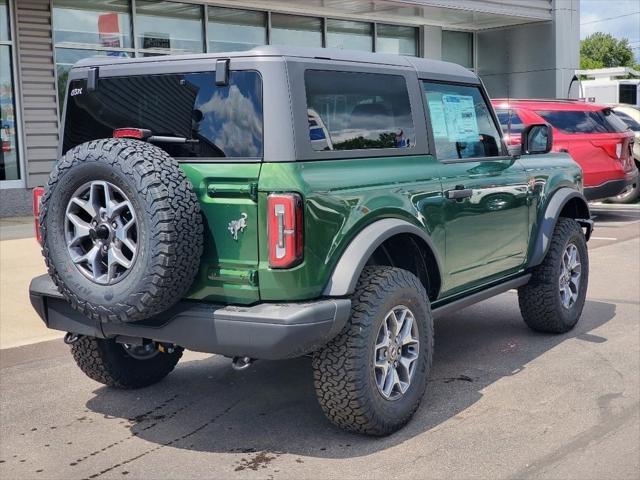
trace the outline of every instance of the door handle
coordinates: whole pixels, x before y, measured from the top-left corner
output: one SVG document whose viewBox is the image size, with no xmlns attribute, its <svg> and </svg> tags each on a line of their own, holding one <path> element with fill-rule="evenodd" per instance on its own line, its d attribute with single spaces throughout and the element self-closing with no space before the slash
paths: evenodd
<svg viewBox="0 0 640 480">
<path fill-rule="evenodd" d="M 464 186 L 458 185 L 453 189 L 445 192 L 447 199 L 462 200 L 462 199 L 471 197 L 474 191 L 471 189 L 464 188 Z"/>
</svg>

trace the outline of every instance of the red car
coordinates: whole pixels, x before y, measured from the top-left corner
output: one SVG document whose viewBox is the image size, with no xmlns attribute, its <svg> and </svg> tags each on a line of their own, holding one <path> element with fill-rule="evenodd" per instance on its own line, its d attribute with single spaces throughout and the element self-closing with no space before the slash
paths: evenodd
<svg viewBox="0 0 640 480">
<path fill-rule="evenodd" d="M 589 201 L 616 196 L 637 180 L 638 172 L 634 163 L 632 154 L 634 134 L 612 111 L 610 107 L 569 100 L 553 100 L 493 99 L 493 104 L 505 135 L 505 141 L 510 145 L 520 144 L 520 132 L 530 124 L 549 123 L 553 128 L 553 151 L 568 152 L 581 167 L 584 174 L 584 195 Z"/>
</svg>

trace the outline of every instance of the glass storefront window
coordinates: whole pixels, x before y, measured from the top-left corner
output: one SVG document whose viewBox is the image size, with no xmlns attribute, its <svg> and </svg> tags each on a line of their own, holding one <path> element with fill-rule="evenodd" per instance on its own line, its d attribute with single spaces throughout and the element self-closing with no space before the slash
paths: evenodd
<svg viewBox="0 0 640 480">
<path fill-rule="evenodd" d="M 81 49 L 55 48 L 58 89 L 58 94 L 60 111 L 59 113 L 61 116 L 64 105 L 64 101 L 66 89 L 68 81 L 68 75 L 73 65 L 78 61 L 85 58 L 100 56 L 127 57 L 133 55 L 127 52 Z"/>
<path fill-rule="evenodd" d="M 9 41 L 10 39 L 9 18 L 9 14 L 7 0 L 0 0 L 0 41 Z"/>
<path fill-rule="evenodd" d="M 16 121 L 12 69 L 11 54 L 11 45 L 0 45 L 0 181 L 7 180 L 20 180 L 19 160 L 17 146 Z"/>
<path fill-rule="evenodd" d="M 139 49 L 155 51 L 162 53 L 198 53 L 204 51 L 203 32 L 203 7 L 200 5 L 163 1 L 136 0 L 136 34 Z"/>
<path fill-rule="evenodd" d="M 473 34 L 468 32 L 450 31 L 442 30 L 442 60 L 456 63 L 468 68 L 473 68 Z"/>
<path fill-rule="evenodd" d="M 345 21 L 341 20 L 327 19 L 327 37 L 326 41 L 327 47 L 333 48 L 359 50 L 371 52 L 373 47 L 372 24 L 363 22 Z"/>
<path fill-rule="evenodd" d="M 54 41 L 57 46 L 67 44 L 71 45 L 82 44 L 110 48 L 132 48 L 131 19 L 128 0 L 113 0 L 109 1 L 99 0 L 54 0 L 53 8 Z"/>
<path fill-rule="evenodd" d="M 417 29 L 413 27 L 382 24 L 377 24 L 377 37 L 376 52 L 388 53 L 413 56 L 417 56 Z"/>
<path fill-rule="evenodd" d="M 220 52 L 248 50 L 259 45 L 267 44 L 266 25 L 266 13 L 257 11 L 251 11 L 217 7 L 208 7 L 208 39 L 210 52 Z"/>
<path fill-rule="evenodd" d="M 320 18 L 280 14 L 271 14 L 271 44 L 302 47 L 322 47 L 322 22 Z"/>
</svg>

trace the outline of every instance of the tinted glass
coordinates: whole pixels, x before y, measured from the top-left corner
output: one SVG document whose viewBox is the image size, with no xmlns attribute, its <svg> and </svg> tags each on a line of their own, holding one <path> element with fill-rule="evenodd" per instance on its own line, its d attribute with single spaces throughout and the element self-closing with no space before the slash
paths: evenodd
<svg viewBox="0 0 640 480">
<path fill-rule="evenodd" d="M 54 0 L 53 7 L 54 42 L 59 46 L 66 44 L 81 44 L 113 48 L 133 48 L 131 33 L 131 21 L 129 0 L 88 0 L 84 1 L 72 0 Z"/>
<path fill-rule="evenodd" d="M 411 116 L 410 102 L 404 77 L 392 75 L 308 70 L 305 74 L 306 93 L 311 144 L 314 150 L 345 150 L 391 148 L 411 148 L 415 142 L 415 133 Z"/>
<path fill-rule="evenodd" d="M 271 34 L 270 43 L 276 45 L 284 45 L 302 47 L 322 47 L 322 24 L 321 19 L 312 17 L 299 16 L 279 14 L 271 14 Z"/>
<path fill-rule="evenodd" d="M 428 82 L 422 82 L 424 94 L 427 102 L 436 148 L 437 157 L 441 160 L 467 158 L 500 156 L 500 136 L 487 104 L 478 87 Z"/>
<path fill-rule="evenodd" d="M 554 127 L 565 133 L 610 133 L 621 132 L 627 130 L 627 125 L 614 115 L 610 109 L 606 109 L 599 111 L 539 111 L 538 114 Z"/>
<path fill-rule="evenodd" d="M 77 80 L 70 83 L 64 135 L 64 150 L 92 139 L 111 137 L 114 129 L 128 127 L 149 129 L 153 135 L 186 138 L 186 143 L 157 143 L 174 157 L 262 157 L 262 79 L 256 71 L 231 72 L 229 86 L 215 86 L 215 73 L 210 72 L 200 73 L 164 75 L 147 75 L 111 78 L 101 78 L 96 91 L 86 92 L 86 80 Z"/>
<path fill-rule="evenodd" d="M 10 40 L 9 15 L 7 0 L 0 0 L 0 40 L 5 41 Z"/>
<path fill-rule="evenodd" d="M 0 45 L 0 181 L 5 180 L 18 180 L 20 177 L 17 146 L 15 109 L 10 45 Z"/>
<path fill-rule="evenodd" d="M 619 84 L 619 103 L 633 105 L 637 105 L 638 85 L 630 84 Z"/>
<path fill-rule="evenodd" d="M 236 51 L 247 50 L 259 45 L 266 45 L 266 14 L 263 12 L 259 12 L 216 7 L 209 7 L 208 16 L 209 25 L 208 30 L 209 52 L 215 52 Z"/>
<path fill-rule="evenodd" d="M 60 110 L 59 114 L 62 115 L 62 111 L 64 103 L 65 94 L 67 90 L 68 75 L 73 65 L 78 61 L 85 58 L 104 56 L 127 57 L 134 55 L 129 52 L 79 49 L 57 48 L 55 50 L 56 56 L 57 82 Z"/>
<path fill-rule="evenodd" d="M 473 34 L 467 32 L 449 31 L 443 30 L 442 35 L 442 60 L 459 64 L 468 68 L 473 68 Z"/>
<path fill-rule="evenodd" d="M 327 47 L 334 48 L 358 50 L 371 52 L 373 47 L 372 24 L 368 23 L 327 19 Z"/>
<path fill-rule="evenodd" d="M 147 50 L 155 50 L 161 53 L 198 53 L 204 51 L 203 34 L 203 6 L 197 5 L 164 1 L 136 0 L 136 34 L 139 44 L 139 48 Z"/>
<path fill-rule="evenodd" d="M 636 132 L 640 131 L 640 124 L 631 117 L 625 113 L 617 110 L 614 111 L 614 112 L 616 116 L 626 124 L 632 131 Z"/>
<path fill-rule="evenodd" d="M 413 27 L 392 25 L 377 24 L 377 35 L 376 52 L 388 53 L 415 56 L 417 55 L 417 29 Z"/>
<path fill-rule="evenodd" d="M 508 134 L 519 134 L 524 130 L 524 125 L 520 117 L 515 111 L 511 110 L 497 110 L 496 113 L 499 121 L 502 128 L 503 133 Z"/>
</svg>

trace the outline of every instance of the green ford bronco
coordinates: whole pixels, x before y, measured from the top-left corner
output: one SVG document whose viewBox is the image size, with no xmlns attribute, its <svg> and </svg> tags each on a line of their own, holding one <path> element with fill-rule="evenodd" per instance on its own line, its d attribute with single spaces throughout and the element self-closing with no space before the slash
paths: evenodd
<svg viewBox="0 0 640 480">
<path fill-rule="evenodd" d="M 248 367 L 254 360 L 311 356 L 316 395 L 329 420 L 346 429 L 373 435 L 391 434 L 409 421 L 424 394 L 434 349 L 433 319 L 516 287 L 525 324 L 538 331 L 562 334 L 575 326 L 583 310 L 588 280 L 587 242 L 593 225 L 582 191 L 582 171 L 567 154 L 549 154 L 552 131 L 546 124 L 527 127 L 517 152 L 507 150 L 487 94 L 477 75 L 458 65 L 425 59 L 334 50 L 261 47 L 246 52 L 132 59 L 102 58 L 81 61 L 70 71 L 58 161 L 45 188 L 35 190 L 34 202 L 48 275 L 33 279 L 30 288 L 31 303 L 49 328 L 65 331 L 75 361 L 86 375 L 111 387 L 134 388 L 156 383 L 172 371 L 185 349 L 228 356 L 237 370 Z"/>
</svg>

